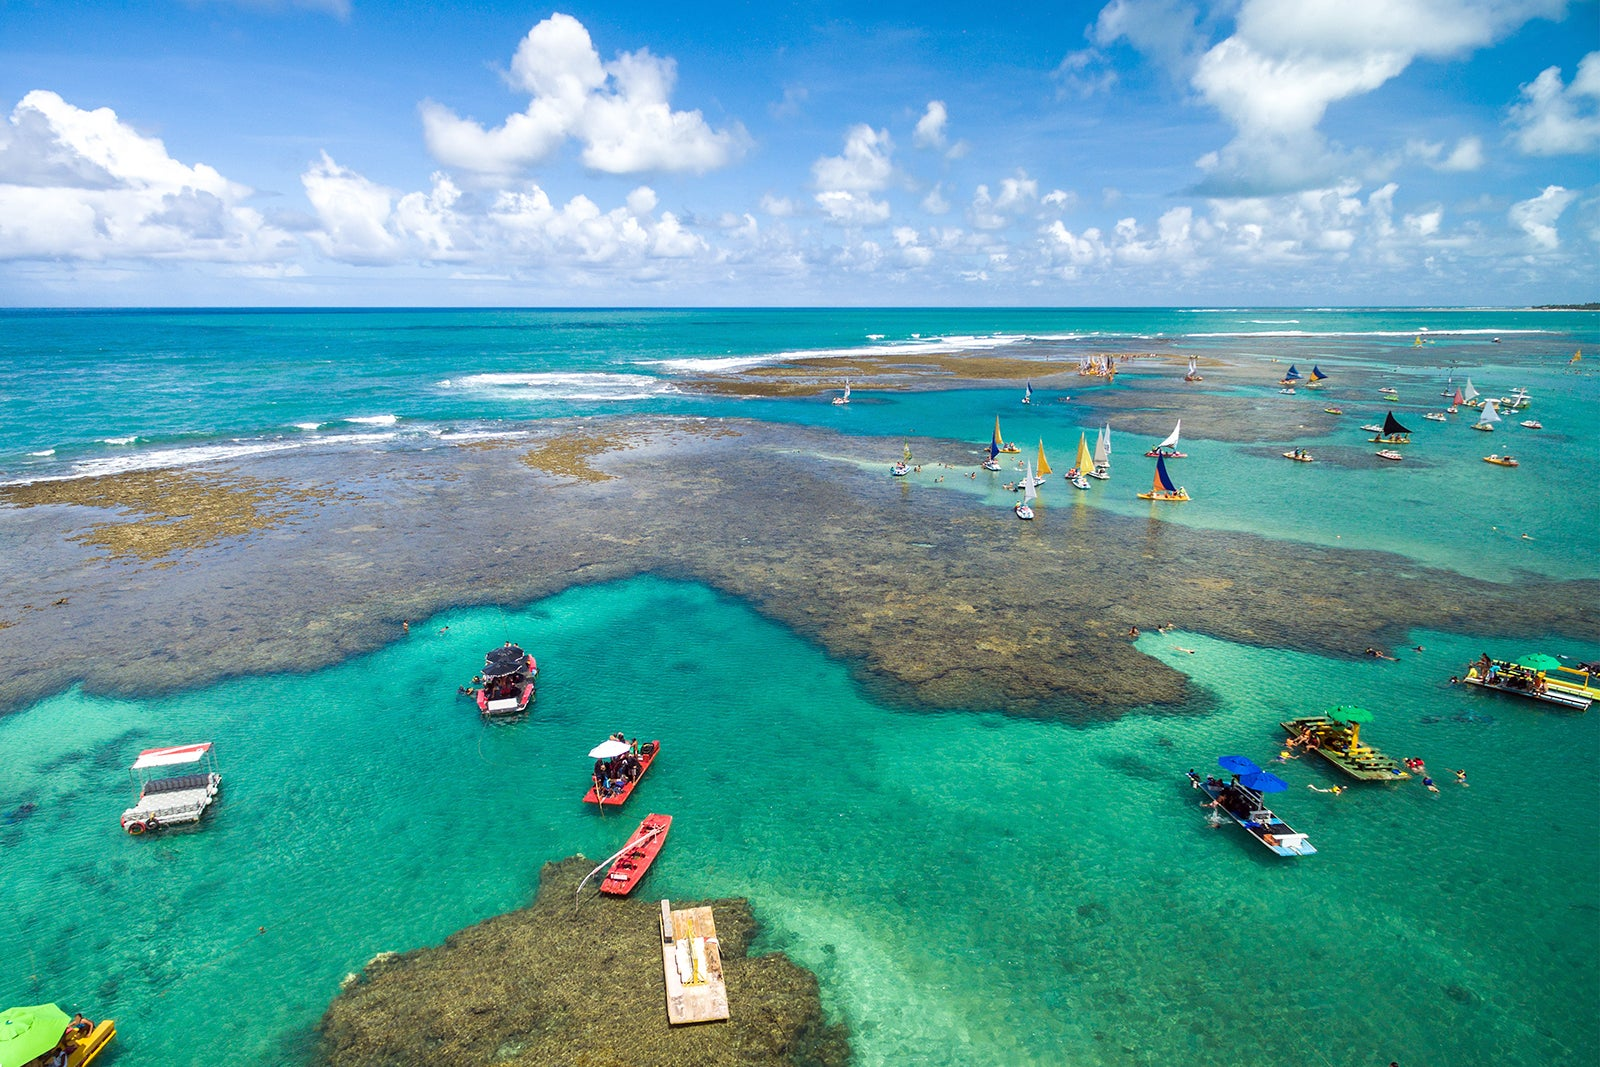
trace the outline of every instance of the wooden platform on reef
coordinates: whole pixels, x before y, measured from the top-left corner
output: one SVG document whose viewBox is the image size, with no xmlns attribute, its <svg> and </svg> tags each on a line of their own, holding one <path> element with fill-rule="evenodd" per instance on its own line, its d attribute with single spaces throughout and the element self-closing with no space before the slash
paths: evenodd
<svg viewBox="0 0 1600 1067">
<path fill-rule="evenodd" d="M 670 1024 L 678 1025 L 727 1020 L 730 1015 L 719 947 L 711 907 L 700 907 L 673 911 L 668 900 L 661 900 L 661 940 L 664 968 L 667 1009 Z"/>
</svg>

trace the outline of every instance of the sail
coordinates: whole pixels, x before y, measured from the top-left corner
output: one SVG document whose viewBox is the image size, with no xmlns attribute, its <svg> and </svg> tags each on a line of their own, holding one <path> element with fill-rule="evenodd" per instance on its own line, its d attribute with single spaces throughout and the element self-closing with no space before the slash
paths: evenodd
<svg viewBox="0 0 1600 1067">
<path fill-rule="evenodd" d="M 1460 388 L 1457 388 L 1452 399 L 1452 404 L 1458 406 L 1464 403 L 1465 399 Z"/>
<path fill-rule="evenodd" d="M 1478 422 L 1481 425 L 1490 425 L 1502 420 L 1496 409 L 1497 401 L 1493 399 L 1485 400 Z"/>
<path fill-rule="evenodd" d="M 1413 343 L 1413 347 L 1420 347 L 1424 344 L 1419 334 L 1415 338 Z"/>
<path fill-rule="evenodd" d="M 1052 473 L 1051 469 L 1046 458 L 1041 438 L 1038 448 L 1038 463 L 1037 467 L 1039 476 L 1042 477 Z"/>
<path fill-rule="evenodd" d="M 1031 399 L 1033 391 L 1031 382 L 1028 382 L 1025 390 L 1024 403 L 1031 402 Z"/>
<path fill-rule="evenodd" d="M 1479 394 L 1472 384 L 1470 378 L 1468 378 L 1464 390 L 1460 391 L 1465 401 L 1469 401 L 1475 399 Z"/>
<path fill-rule="evenodd" d="M 1313 382 L 1320 382 L 1326 379 L 1328 376 L 1322 372 L 1318 366 L 1314 365 L 1311 372 L 1310 379 Z"/>
<path fill-rule="evenodd" d="M 1030 468 L 1023 484 L 1024 488 L 1023 493 L 1023 503 L 1027 504 L 1036 499 L 1037 495 L 1035 487 L 1036 482 L 1030 466 Z"/>
<path fill-rule="evenodd" d="M 850 397 L 851 393 L 850 383 L 846 379 L 843 396 L 846 400 Z"/>
<path fill-rule="evenodd" d="M 1291 364 L 1289 369 L 1284 378 L 1285 381 L 1290 381 L 1299 380 L 1303 377 L 1298 371 L 1295 365 Z"/>
<path fill-rule="evenodd" d="M 1102 430 L 1098 436 L 1093 458 L 1096 467 L 1108 467 L 1110 456 L 1110 438 L 1109 423 Z"/>
<path fill-rule="evenodd" d="M 1386 436 L 1401 434 L 1410 434 L 1412 431 L 1400 424 L 1391 411 L 1386 414 L 1385 420 L 1382 433 Z"/>
<path fill-rule="evenodd" d="M 1001 451 L 1002 445 L 1002 440 L 999 417 L 997 416 L 995 420 L 994 430 L 991 445 L 991 456 L 997 455 Z"/>
<path fill-rule="evenodd" d="M 903 462 L 910 464 L 912 457 L 912 452 L 909 446 L 909 443 L 903 443 Z"/>
<path fill-rule="evenodd" d="M 1087 472 L 1093 469 L 1093 460 L 1086 442 L 1086 435 L 1080 431 L 1080 436 L 1075 463 L 1077 468 L 1081 472 Z"/>
<path fill-rule="evenodd" d="M 1167 473 L 1162 456 L 1157 458 L 1157 463 L 1152 491 L 1176 492 L 1175 487 Z"/>
<path fill-rule="evenodd" d="M 1196 372 L 1197 368 L 1197 357 L 1190 357 L 1188 361 L 1188 372 L 1192 374 Z"/>
<path fill-rule="evenodd" d="M 1157 448 L 1166 447 L 1176 447 L 1178 443 L 1181 426 L 1181 419 L 1179 419 L 1174 429 L 1170 435 L 1158 444 Z"/>
</svg>

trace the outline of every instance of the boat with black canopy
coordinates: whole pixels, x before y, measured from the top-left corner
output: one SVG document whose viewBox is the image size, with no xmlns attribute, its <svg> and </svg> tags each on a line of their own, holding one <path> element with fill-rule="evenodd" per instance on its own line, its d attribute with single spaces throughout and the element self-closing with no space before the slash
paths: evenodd
<svg viewBox="0 0 1600 1067">
<path fill-rule="evenodd" d="M 535 658 L 519 646 L 507 640 L 504 645 L 487 653 L 478 681 L 482 682 L 474 694 L 481 713 L 487 717 L 500 717 L 522 713 L 534 697 L 538 670 Z"/>
<path fill-rule="evenodd" d="M 1388 411 L 1379 433 L 1368 440 L 1374 443 L 1389 444 L 1406 444 L 1410 443 L 1411 430 L 1403 426 L 1395 417 L 1392 411 Z"/>
<path fill-rule="evenodd" d="M 1231 781 L 1223 781 L 1209 774 L 1203 779 L 1193 770 L 1187 772 L 1193 787 L 1205 793 L 1209 799 L 1212 826 L 1220 826 L 1224 814 L 1276 854 L 1282 856 L 1302 856 L 1315 854 L 1317 850 L 1307 841 L 1307 835 L 1295 831 L 1264 804 L 1263 793 L 1286 791 L 1287 783 L 1262 769 L 1246 757 L 1230 755 L 1218 758 L 1218 764 L 1231 773 Z"/>
</svg>

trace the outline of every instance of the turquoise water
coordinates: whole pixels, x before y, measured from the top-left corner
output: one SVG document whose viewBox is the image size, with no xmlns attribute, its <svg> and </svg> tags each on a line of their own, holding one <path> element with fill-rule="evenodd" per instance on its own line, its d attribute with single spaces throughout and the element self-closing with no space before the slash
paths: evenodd
<svg viewBox="0 0 1600 1067">
<path fill-rule="evenodd" d="M 0 831 L 7 862 L 0 987 L 12 1001 L 50 1000 L 119 1018 L 119 1065 L 292 1064 L 340 978 L 377 952 L 437 943 L 452 930 L 525 901 L 546 858 L 609 854 L 648 810 L 674 814 L 674 834 L 644 889 L 650 896 L 751 895 L 766 929 L 758 948 L 784 950 L 818 973 L 829 1012 L 850 1024 L 860 1064 L 1483 1063 L 1586 1064 L 1600 1056 L 1600 815 L 1592 801 L 1600 717 L 1563 714 L 1439 683 L 1480 651 L 1478 640 L 1418 632 L 1400 662 L 1339 662 L 1182 634 L 1142 636 L 1139 647 L 1193 676 L 1208 693 L 1201 716 L 1137 716 L 1087 729 L 1007 718 L 987 709 L 928 715 L 879 707 L 852 686 L 843 666 L 737 603 L 694 586 L 648 578 L 571 591 L 519 611 L 449 612 L 381 651 L 315 674 L 254 679 L 148 701 L 108 701 L 68 692 L 0 721 L 0 797 L 38 809 Z M 1209 829 L 1182 772 L 1230 751 L 1270 760 L 1282 715 L 1359 702 L 1378 715 L 1365 734 L 1394 755 L 1423 755 L 1443 784 L 1435 796 L 1414 782 L 1364 787 L 1336 797 L 1305 789 L 1337 781 L 1320 765 L 1290 762 L 1275 809 L 1322 850 L 1302 861 L 1279 861 L 1231 827 Z M 202 831 L 132 840 L 115 820 L 132 795 L 124 769 L 142 747 L 212 738 L 225 767 L 224 799 Z M 487 727 L 454 692 L 486 648 L 510 636 L 536 650 L 544 670 L 535 711 L 525 722 Z M 663 754 L 624 814 L 586 809 L 587 749 L 615 730 L 665 740 Z M 1600 653 L 1567 638 L 1534 644 L 1579 657 Z M 1471 787 L 1456 787 L 1445 768 L 1467 767 Z M 231 1023 L 227 1043 L 206 1037 L 220 1018 Z"/>
</svg>

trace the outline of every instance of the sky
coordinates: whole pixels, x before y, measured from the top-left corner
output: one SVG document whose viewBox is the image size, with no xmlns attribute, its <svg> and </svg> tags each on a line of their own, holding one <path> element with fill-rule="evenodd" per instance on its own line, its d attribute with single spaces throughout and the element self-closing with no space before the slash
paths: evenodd
<svg viewBox="0 0 1600 1067">
<path fill-rule="evenodd" d="M 1213 306 L 1526 305 L 1600 300 L 1600 2 L 1554 0 L 1130 0 L 973 8 L 925 1 L 504 4 L 359 0 L 0 0 L 0 306 Z"/>
</svg>

